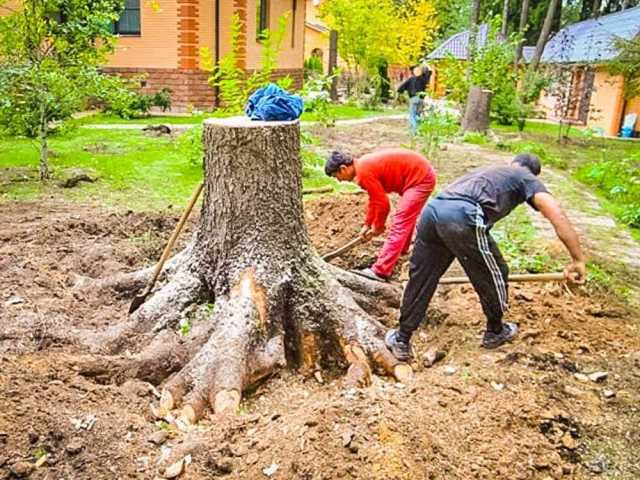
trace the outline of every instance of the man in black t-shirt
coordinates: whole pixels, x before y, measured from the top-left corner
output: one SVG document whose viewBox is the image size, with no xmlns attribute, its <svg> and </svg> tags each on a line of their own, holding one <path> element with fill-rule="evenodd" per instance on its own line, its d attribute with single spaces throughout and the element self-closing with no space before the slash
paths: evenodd
<svg viewBox="0 0 640 480">
<path fill-rule="evenodd" d="M 397 90 L 398 94 L 407 93 L 409 97 L 409 123 L 412 134 L 416 133 L 418 124 L 418 120 L 422 112 L 424 105 L 423 97 L 428 86 L 431 74 L 431 71 L 425 66 L 423 67 L 417 66 L 412 69 L 412 75 L 399 86 Z"/>
<path fill-rule="evenodd" d="M 541 168 L 539 159 L 534 155 L 522 154 L 515 157 L 511 165 L 479 169 L 462 177 L 449 186 L 422 210 L 410 264 L 410 277 L 404 292 L 398 329 L 389 331 L 385 338 L 386 345 L 398 359 L 404 361 L 410 358 L 410 338 L 425 316 L 426 310 L 441 277 L 456 257 L 464 269 L 479 297 L 487 322 L 482 344 L 484 348 L 495 348 L 513 339 L 518 331 L 516 324 L 501 321 L 508 306 L 508 268 L 489 232 L 492 226 L 520 204 L 526 202 L 548 219 L 571 256 L 572 262 L 565 269 L 564 273 L 567 280 L 573 283 L 583 283 L 585 276 L 585 261 L 578 236 L 558 204 L 538 178 Z"/>
</svg>

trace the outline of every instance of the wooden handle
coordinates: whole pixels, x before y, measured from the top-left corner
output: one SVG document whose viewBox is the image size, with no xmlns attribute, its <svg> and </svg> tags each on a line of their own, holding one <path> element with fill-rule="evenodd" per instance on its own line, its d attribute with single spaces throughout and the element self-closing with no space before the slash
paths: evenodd
<svg viewBox="0 0 640 480">
<path fill-rule="evenodd" d="M 328 261 L 341 255 L 347 252 L 355 247 L 359 245 L 364 242 L 361 237 L 357 237 L 341 247 L 334 251 L 327 254 L 323 256 L 323 260 Z"/>
<path fill-rule="evenodd" d="M 565 281 L 564 273 L 557 273 L 529 274 L 514 274 L 509 276 L 508 281 L 511 282 L 540 282 Z M 440 280 L 439 284 L 459 284 L 470 283 L 469 277 L 445 277 Z"/>
<path fill-rule="evenodd" d="M 204 183 L 200 183 L 192 194 L 188 205 L 180 218 L 169 239 L 155 268 L 154 274 L 143 295 L 147 295 L 151 291 L 161 272 L 164 265 L 170 254 L 175 243 L 199 196 L 204 186 Z"/>
</svg>

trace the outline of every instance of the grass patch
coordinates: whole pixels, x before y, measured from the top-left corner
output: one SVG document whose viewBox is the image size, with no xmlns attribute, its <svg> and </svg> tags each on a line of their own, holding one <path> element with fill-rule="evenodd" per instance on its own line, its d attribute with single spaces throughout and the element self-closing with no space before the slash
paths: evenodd
<svg viewBox="0 0 640 480">
<path fill-rule="evenodd" d="M 540 248 L 537 232 L 523 206 L 517 208 L 507 217 L 499 222 L 492 230 L 492 235 L 498 244 L 503 255 L 512 273 L 539 273 L 555 271 L 561 268 L 562 263 L 553 257 L 545 250 Z"/>
<path fill-rule="evenodd" d="M 37 178 L 39 155 L 36 143 L 28 139 L 0 138 L 0 201 L 28 200 L 52 195 L 79 202 L 99 201 L 103 205 L 126 208 L 137 211 L 161 210 L 173 204 L 180 207 L 186 203 L 196 185 L 202 180 L 202 169 L 200 161 L 194 161 L 200 150 L 199 138 L 190 129 L 177 138 L 148 136 L 137 130 L 110 130 L 76 129 L 50 138 L 50 147 L 53 153 L 50 162 L 54 180 L 43 184 Z M 341 184 L 324 174 L 324 158 L 317 150 L 317 140 L 311 140 L 303 145 L 302 157 L 304 162 L 303 183 L 307 189 L 330 185 L 337 191 L 350 191 L 354 189 L 351 185 Z M 100 179 L 94 183 L 82 183 L 71 189 L 60 188 L 57 183 L 64 171 L 71 168 L 81 168 L 89 171 Z"/>
</svg>

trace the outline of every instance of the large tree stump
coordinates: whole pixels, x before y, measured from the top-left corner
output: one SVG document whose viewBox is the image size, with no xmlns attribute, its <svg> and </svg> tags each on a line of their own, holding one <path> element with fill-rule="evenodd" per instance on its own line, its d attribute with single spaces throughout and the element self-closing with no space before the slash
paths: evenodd
<svg viewBox="0 0 640 480">
<path fill-rule="evenodd" d="M 475 86 L 470 89 L 462 122 L 462 130 L 465 132 L 479 132 L 484 134 L 488 131 L 490 122 L 490 110 L 492 91 Z"/>
<path fill-rule="evenodd" d="M 160 413 L 180 407 L 183 420 L 195 423 L 209 406 L 215 413 L 237 409 L 243 391 L 286 364 L 311 375 L 316 369 L 339 366 L 349 367 L 348 379 L 355 383 L 367 383 L 370 377 L 370 362 L 387 373 L 405 379 L 411 372 L 409 367 L 398 363 L 385 348 L 382 339 L 383 327 L 358 305 L 367 305 L 366 297 L 374 293 L 383 301 L 397 306 L 399 291 L 394 287 L 370 281 L 328 265 L 317 254 L 311 245 L 303 219 L 299 122 L 255 122 L 240 117 L 227 119 L 211 119 L 204 123 L 205 163 L 205 188 L 200 225 L 190 245 L 176 256 L 180 261 L 171 261 L 166 278 L 142 307 L 115 329 L 104 344 L 110 355 L 125 351 L 138 351 L 134 356 L 104 357 L 106 365 L 118 365 L 114 370 L 119 378 L 138 377 L 157 383 L 164 382 Z M 149 269 L 94 282 L 93 287 L 126 291 L 151 274 Z M 187 336 L 178 335 L 178 324 L 187 314 L 195 318 Z M 95 365 L 84 370 L 89 374 L 96 371 Z"/>
</svg>

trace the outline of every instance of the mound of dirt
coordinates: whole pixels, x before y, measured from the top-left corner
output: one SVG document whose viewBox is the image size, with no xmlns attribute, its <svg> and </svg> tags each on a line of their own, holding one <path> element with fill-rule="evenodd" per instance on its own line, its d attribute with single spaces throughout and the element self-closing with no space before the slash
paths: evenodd
<svg viewBox="0 0 640 480">
<path fill-rule="evenodd" d="M 416 334 L 414 346 L 416 376 L 412 384 L 398 384 L 383 376 L 375 376 L 372 387 L 345 388 L 341 372 L 324 372 L 308 379 L 288 370 L 266 381 L 243 402 L 239 416 L 209 417 L 197 427 L 208 447 L 192 452 L 180 478 L 279 479 L 587 479 L 600 472 L 609 478 L 640 479 L 636 450 L 640 437 L 640 362 L 637 315 L 627 311 L 614 298 L 599 297 L 586 288 L 572 291 L 554 284 L 512 287 L 509 320 L 519 323 L 522 334 L 514 343 L 492 352 L 478 348 L 484 320 L 475 294 L 469 286 L 439 288 L 429 320 Z M 148 405 L 157 401 L 157 390 L 150 384 L 134 380 L 117 385 L 78 375 L 76 366 L 91 354 L 75 342 L 72 332 L 97 330 L 124 319 L 130 299 L 114 296 L 78 301 L 70 287 L 76 275 L 96 277 L 149 264 L 156 260 L 178 217 L 177 212 L 146 214 L 107 211 L 65 203 L 17 203 L 0 205 L 0 357 L 0 478 L 72 478 L 77 479 L 156 478 L 158 461 L 184 447 L 188 436 L 172 425 L 153 420 Z M 308 229 L 318 252 L 325 253 L 350 240 L 362 224 L 366 195 L 323 196 L 305 204 Z M 367 244 L 334 263 L 351 269 L 374 258 L 379 245 Z M 444 359 L 427 369 L 422 357 L 433 346 L 447 353 Z M 397 320 L 397 311 L 381 319 L 391 327 Z"/>
</svg>

